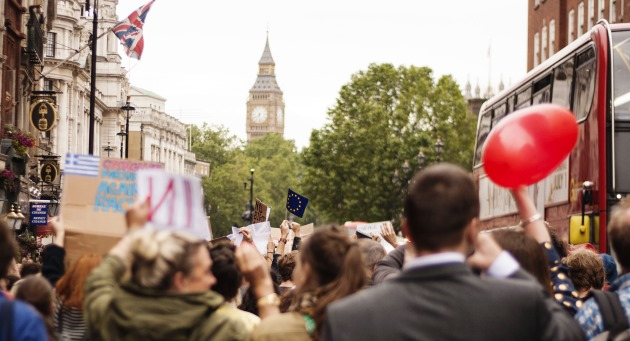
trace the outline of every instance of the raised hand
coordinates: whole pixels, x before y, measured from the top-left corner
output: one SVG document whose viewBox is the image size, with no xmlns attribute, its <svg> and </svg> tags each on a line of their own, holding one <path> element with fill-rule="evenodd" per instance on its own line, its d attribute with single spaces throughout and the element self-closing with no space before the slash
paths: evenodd
<svg viewBox="0 0 630 341">
<path fill-rule="evenodd" d="M 394 229 L 391 223 L 388 222 L 381 225 L 381 233 L 384 240 L 388 242 L 391 246 L 395 248 L 399 246 Z"/>
</svg>

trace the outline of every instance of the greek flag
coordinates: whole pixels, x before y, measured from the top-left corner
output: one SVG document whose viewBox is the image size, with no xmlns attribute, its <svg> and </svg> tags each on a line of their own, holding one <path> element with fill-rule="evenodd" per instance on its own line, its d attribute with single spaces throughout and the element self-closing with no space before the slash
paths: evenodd
<svg viewBox="0 0 630 341">
<path fill-rule="evenodd" d="M 64 172 L 65 175 L 77 175 L 82 176 L 97 177 L 99 172 L 99 168 L 100 160 L 98 156 L 89 155 L 75 154 L 68 153 L 66 156 Z"/>
</svg>

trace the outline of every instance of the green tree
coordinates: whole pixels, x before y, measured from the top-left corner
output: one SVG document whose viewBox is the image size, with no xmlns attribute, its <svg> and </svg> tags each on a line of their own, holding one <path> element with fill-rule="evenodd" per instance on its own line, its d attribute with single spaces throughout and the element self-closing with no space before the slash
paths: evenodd
<svg viewBox="0 0 630 341">
<path fill-rule="evenodd" d="M 329 122 L 321 129 L 312 132 L 310 145 L 303 153 L 304 170 L 303 185 L 320 212 L 320 219 L 341 222 L 348 220 L 378 221 L 396 219 L 402 210 L 402 198 L 407 185 L 416 170 L 440 159 L 469 167 L 472 158 L 474 119 L 467 114 L 466 104 L 456 84 L 450 76 L 445 76 L 434 82 L 431 69 L 424 67 L 395 67 L 390 64 L 372 65 L 366 70 L 352 76 L 351 82 L 341 88 L 336 104 L 328 113 Z M 438 154 L 433 147 L 439 136 L 444 143 L 444 150 Z"/>
</svg>

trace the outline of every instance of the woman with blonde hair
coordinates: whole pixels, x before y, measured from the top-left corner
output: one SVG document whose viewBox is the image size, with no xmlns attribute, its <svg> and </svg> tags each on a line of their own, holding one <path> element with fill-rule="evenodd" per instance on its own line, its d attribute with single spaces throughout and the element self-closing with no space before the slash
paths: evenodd
<svg viewBox="0 0 630 341">
<path fill-rule="evenodd" d="M 273 284 L 264 260 L 252 245 L 242 244 L 237 250 L 237 258 L 242 271 L 249 281 L 255 292 L 262 322 L 251 336 L 251 340 L 274 340 L 282 338 L 288 340 L 318 340 L 322 329 L 325 316 L 325 310 L 328 304 L 359 291 L 368 282 L 363 267 L 362 255 L 356 242 L 349 239 L 346 233 L 333 227 L 318 229 L 302 244 L 293 273 L 293 281 L 295 285 L 295 297 L 288 313 L 280 314 L 279 308 L 280 300 L 273 290 Z"/>
<path fill-rule="evenodd" d="M 110 251 L 101 264 L 88 278 L 85 288 L 84 314 L 91 337 L 96 340 L 240 340 L 247 338 L 242 322 L 214 312 L 223 304 L 223 297 L 209 289 L 216 281 L 210 270 L 212 264 L 205 241 L 183 234 L 166 231 L 138 230 L 127 235 Z M 148 216 L 148 207 L 145 203 L 133 207 L 127 214 L 127 221 L 130 228 L 142 228 Z M 129 280 L 123 279 L 125 272 L 129 272 Z"/>
</svg>

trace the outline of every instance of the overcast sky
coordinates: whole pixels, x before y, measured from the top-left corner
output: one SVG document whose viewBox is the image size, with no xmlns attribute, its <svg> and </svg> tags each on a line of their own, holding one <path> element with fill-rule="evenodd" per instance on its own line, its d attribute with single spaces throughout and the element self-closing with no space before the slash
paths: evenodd
<svg viewBox="0 0 630 341">
<path fill-rule="evenodd" d="M 478 81 L 483 89 L 487 86 L 490 72 L 495 90 L 501 77 L 506 85 L 516 82 L 526 73 L 527 33 L 527 0 L 430 1 L 410 0 L 322 0 L 315 2 L 280 0 L 187 1 L 157 0 L 150 9 L 144 29 L 145 46 L 141 61 L 130 60 L 123 54 L 123 66 L 127 68 L 132 85 L 150 90 L 168 99 L 166 107 L 168 113 L 186 123 L 223 125 L 241 139 L 245 139 L 246 104 L 248 93 L 254 83 L 268 30 L 271 51 L 276 64 L 276 78 L 284 94 L 285 109 L 285 138 L 295 140 L 299 148 L 308 145 L 311 130 L 320 128 L 327 122 L 327 110 L 334 105 L 341 86 L 349 82 L 352 74 L 367 68 L 370 63 L 391 63 L 395 65 L 427 66 L 433 69 L 435 78 L 451 73 L 462 89 L 469 78 L 474 88 Z M 119 0 L 117 13 L 120 21 L 149 0 Z M 489 71 L 489 46 L 492 67 Z"/>
</svg>

